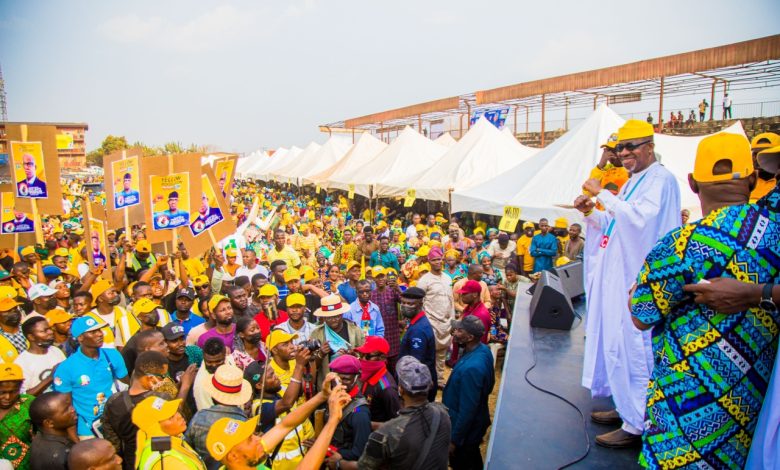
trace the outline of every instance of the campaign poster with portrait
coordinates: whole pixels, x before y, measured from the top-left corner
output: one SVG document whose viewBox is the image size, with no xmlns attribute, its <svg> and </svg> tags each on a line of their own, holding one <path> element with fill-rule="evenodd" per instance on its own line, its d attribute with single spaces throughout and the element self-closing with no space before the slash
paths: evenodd
<svg viewBox="0 0 780 470">
<path fill-rule="evenodd" d="M 168 175 L 150 175 L 151 196 L 151 210 L 153 222 L 153 230 L 169 230 L 188 225 L 190 221 L 190 182 L 188 173 L 175 173 Z"/>
<path fill-rule="evenodd" d="M 197 207 L 197 212 L 193 212 L 190 227 L 191 232 L 195 236 L 200 235 L 203 231 L 208 229 L 224 219 L 224 215 L 218 203 L 214 190 L 208 177 L 204 174 L 201 178 L 202 192 L 201 198 Z"/>
<path fill-rule="evenodd" d="M 114 209 L 120 209 L 137 205 L 141 203 L 140 190 L 140 174 L 138 157 L 134 156 L 123 159 L 116 160 L 111 163 L 111 169 L 113 192 Z"/>
<path fill-rule="evenodd" d="M 27 213 L 16 207 L 14 195 L 12 192 L 4 192 L 0 194 L 0 234 L 33 233 L 35 230 L 34 221 L 31 213 Z"/>
<path fill-rule="evenodd" d="M 15 141 L 10 143 L 14 178 L 16 186 L 16 196 L 21 198 L 42 199 L 48 198 L 48 194 L 43 153 L 43 147 L 41 142 L 21 142 Z"/>
<path fill-rule="evenodd" d="M 221 195 L 227 200 L 231 192 L 231 190 L 236 162 L 236 157 L 228 157 L 216 161 L 214 167 L 214 173 L 218 182 L 218 188 Z"/>
<path fill-rule="evenodd" d="M 108 263 L 107 258 L 108 251 L 105 224 L 102 220 L 90 219 L 89 222 L 90 243 L 88 247 L 88 253 L 91 253 L 91 262 L 93 266 L 97 266 L 101 265 L 107 266 Z"/>
</svg>

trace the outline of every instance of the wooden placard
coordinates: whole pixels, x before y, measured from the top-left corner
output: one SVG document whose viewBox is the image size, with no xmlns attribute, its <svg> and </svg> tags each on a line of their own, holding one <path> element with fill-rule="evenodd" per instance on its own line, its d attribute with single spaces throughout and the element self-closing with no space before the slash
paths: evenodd
<svg viewBox="0 0 780 470">
<path fill-rule="evenodd" d="M 19 124 L 6 126 L 6 138 L 8 142 L 10 161 L 10 175 L 13 182 L 17 202 L 23 210 L 36 214 L 63 215 L 62 200 L 62 192 L 60 182 L 60 164 L 57 149 L 57 130 L 55 126 L 47 126 Z M 26 171 L 35 171 L 35 179 L 31 182 L 27 181 Z M 31 163 L 35 165 L 33 170 Z"/>
<path fill-rule="evenodd" d="M 201 175 L 200 154 L 179 154 L 174 155 L 147 157 L 141 159 L 141 193 L 145 216 L 146 234 L 148 241 L 153 244 L 172 241 L 175 247 L 179 227 L 188 228 L 192 211 L 197 209 L 196 202 L 200 200 L 201 191 Z"/>
<path fill-rule="evenodd" d="M 144 223 L 144 206 L 141 200 L 142 184 L 140 170 L 140 162 L 144 151 L 138 147 L 114 152 L 104 158 L 104 182 L 106 197 L 106 208 L 108 229 L 116 229 Z M 126 178 L 127 174 L 131 178 Z"/>
<path fill-rule="evenodd" d="M 218 193 L 219 183 L 214 172 L 209 165 L 203 165 L 201 179 L 202 193 L 191 215 L 189 226 L 180 228 L 179 233 L 180 239 L 185 244 L 190 256 L 199 256 L 235 231 L 235 227 L 231 219 L 228 205 L 224 198 Z"/>
<path fill-rule="evenodd" d="M 15 185 L 11 184 L 0 185 L 0 248 L 18 250 L 18 246 L 25 246 L 35 244 L 35 229 L 34 225 L 35 221 L 31 212 L 27 212 L 17 207 L 17 200 L 14 196 L 15 190 Z"/>
</svg>

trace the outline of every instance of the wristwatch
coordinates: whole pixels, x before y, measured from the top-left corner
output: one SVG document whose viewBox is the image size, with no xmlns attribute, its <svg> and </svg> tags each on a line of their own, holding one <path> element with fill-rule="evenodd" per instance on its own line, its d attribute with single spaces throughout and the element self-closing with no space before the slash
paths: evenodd
<svg viewBox="0 0 780 470">
<path fill-rule="evenodd" d="M 762 296 L 758 306 L 763 310 L 773 313 L 779 311 L 777 306 L 772 299 L 772 291 L 775 284 L 773 283 L 766 283 L 763 288 L 762 292 Z"/>
</svg>

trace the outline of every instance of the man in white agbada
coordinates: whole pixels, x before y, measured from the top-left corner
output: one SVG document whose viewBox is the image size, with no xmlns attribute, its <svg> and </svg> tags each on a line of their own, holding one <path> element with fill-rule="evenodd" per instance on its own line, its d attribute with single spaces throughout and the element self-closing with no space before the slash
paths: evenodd
<svg viewBox="0 0 780 470">
<path fill-rule="evenodd" d="M 592 412 L 591 419 L 600 424 L 623 424 L 620 429 L 597 436 L 596 443 L 614 449 L 640 444 L 644 421 L 647 385 L 652 367 L 652 347 L 650 333 L 640 331 L 634 327 L 628 306 L 629 292 L 646 256 L 660 237 L 680 224 L 680 196 L 679 187 L 673 175 L 657 161 L 654 153 L 653 126 L 643 121 L 628 120 L 618 132 L 617 155 L 631 175 L 617 196 L 601 188 L 599 180 L 589 179 L 583 185 L 583 189 L 597 198 L 605 210 L 596 210 L 594 201 L 586 194 L 575 199 L 575 207 L 585 214 L 588 231 L 587 239 L 597 238 L 599 242 L 598 252 L 588 257 L 586 268 L 587 322 L 582 384 L 590 389 L 593 397 L 612 396 L 616 410 Z"/>
</svg>

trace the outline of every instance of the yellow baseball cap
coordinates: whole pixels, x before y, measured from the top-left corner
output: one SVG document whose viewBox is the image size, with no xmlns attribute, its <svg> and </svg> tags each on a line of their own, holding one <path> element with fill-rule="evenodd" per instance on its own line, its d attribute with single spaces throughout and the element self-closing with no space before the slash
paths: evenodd
<svg viewBox="0 0 780 470">
<path fill-rule="evenodd" d="M 698 145 L 693 174 L 693 179 L 698 182 L 714 182 L 745 178 L 754 172 L 751 150 L 748 140 L 743 135 L 727 133 L 720 133 L 702 139 Z M 731 172 L 724 174 L 713 174 L 714 165 L 721 160 L 727 160 L 731 162 Z"/>
<path fill-rule="evenodd" d="M 98 297 L 104 293 L 112 287 L 113 287 L 112 283 L 104 279 L 100 279 L 91 286 L 90 291 L 92 295 L 93 299 L 93 305 L 96 305 L 96 300 L 97 302 Z"/>
<path fill-rule="evenodd" d="M 385 270 L 382 266 L 376 266 L 372 268 L 371 273 L 372 271 L 372 276 L 376 278 L 376 277 L 387 274 Z"/>
<path fill-rule="evenodd" d="M 132 422 L 142 431 L 148 434 L 157 434 L 160 432 L 159 423 L 174 416 L 177 411 L 182 400 L 180 399 L 168 400 L 158 397 L 150 396 L 145 399 L 135 406 L 132 413 Z"/>
<path fill-rule="evenodd" d="M 73 319 L 73 315 L 60 308 L 57 308 L 50 310 L 46 313 L 45 317 L 48 322 L 50 326 L 57 324 L 65 323 Z"/>
<path fill-rule="evenodd" d="M 21 304 L 17 302 L 12 298 L 5 297 L 0 299 L 0 312 L 7 312 L 20 305 Z"/>
<path fill-rule="evenodd" d="M 57 256 L 68 257 L 69 255 L 68 249 L 66 248 L 58 248 L 54 251 L 54 255 Z"/>
<path fill-rule="evenodd" d="M 354 261 L 350 261 L 347 265 L 347 271 L 351 270 L 351 269 L 356 267 L 360 268 L 360 266 L 361 266 L 359 262 L 352 260 Z"/>
<path fill-rule="evenodd" d="M 224 301 L 230 301 L 229 298 L 222 295 L 217 294 L 217 295 L 212 296 L 210 300 L 208 301 L 208 305 L 209 311 L 213 313 L 216 308 L 219 304 L 220 303 Z"/>
<path fill-rule="evenodd" d="M 279 292 L 277 288 L 273 285 L 269 283 L 262 286 L 259 291 L 258 296 L 262 297 L 264 296 L 269 297 L 274 296 L 278 296 Z"/>
<path fill-rule="evenodd" d="M 286 306 L 301 305 L 306 305 L 306 301 L 305 296 L 299 293 L 292 293 L 287 296 L 286 301 Z"/>
<path fill-rule="evenodd" d="M 237 445 L 251 437 L 257 426 L 260 415 L 257 415 L 246 421 L 241 421 L 229 418 L 220 418 L 210 426 L 206 439 L 206 446 L 209 453 L 215 460 L 220 461 Z"/>
<path fill-rule="evenodd" d="M 35 253 L 35 249 L 34 246 L 26 246 L 21 250 L 20 255 L 23 257 L 30 255 Z"/>
<path fill-rule="evenodd" d="M 0 382 L 9 381 L 22 381 L 24 380 L 22 368 L 18 365 L 14 363 L 3 363 L 0 367 Z"/>
<path fill-rule="evenodd" d="M 417 256 L 426 256 L 428 255 L 430 251 L 430 247 L 426 246 L 428 245 L 423 245 L 416 251 Z"/>
<path fill-rule="evenodd" d="M 302 276 L 304 281 L 308 283 L 309 282 L 318 277 L 317 272 L 316 274 L 313 270 L 309 270 L 307 271 L 301 271 L 303 272 Z"/>
<path fill-rule="evenodd" d="M 137 314 L 142 313 L 142 314 L 149 313 L 153 311 L 158 308 L 158 305 L 153 301 L 145 297 L 135 302 L 132 307 L 133 313 L 137 315 Z"/>
<path fill-rule="evenodd" d="M 269 350 L 279 344 L 289 342 L 298 337 L 298 334 L 290 334 L 280 329 L 276 329 L 271 331 L 266 339 L 266 345 Z"/>
<path fill-rule="evenodd" d="M 209 280 L 208 276 L 204 275 L 197 275 L 193 280 L 193 285 L 196 287 L 202 287 L 200 286 L 208 285 L 210 281 Z"/>
<path fill-rule="evenodd" d="M 606 142 L 601 145 L 602 148 L 605 147 L 612 149 L 616 147 L 618 140 L 618 134 L 616 133 L 612 133 L 608 138 Z"/>
<path fill-rule="evenodd" d="M 0 286 L 0 299 L 5 298 L 15 299 L 17 297 L 18 293 L 16 289 L 14 287 L 10 286 Z"/>
<path fill-rule="evenodd" d="M 225 252 L 227 257 L 236 257 L 237 255 L 237 249 L 233 248 L 228 248 Z"/>
<path fill-rule="evenodd" d="M 568 228 L 568 222 L 566 218 L 561 217 L 555 220 L 554 225 L 555 228 Z"/>
<path fill-rule="evenodd" d="M 762 149 L 766 149 L 778 146 L 780 146 L 780 135 L 772 132 L 765 132 L 757 135 L 752 139 L 751 144 L 751 150 Z"/>
<path fill-rule="evenodd" d="M 757 157 L 758 163 L 762 170 L 772 173 L 776 173 L 780 167 L 780 145 L 775 147 L 771 147 L 764 150 L 760 151 Z"/>
<path fill-rule="evenodd" d="M 645 121 L 631 119 L 625 122 L 623 126 L 618 131 L 618 141 L 621 142 L 641 138 L 654 136 L 654 131 L 653 126 Z"/>
<path fill-rule="evenodd" d="M 301 276 L 298 270 L 294 268 L 289 268 L 285 270 L 283 274 L 285 282 L 289 282 L 295 280 L 300 280 Z"/>
<path fill-rule="evenodd" d="M 524 222 L 522 226 L 523 229 L 530 228 L 535 228 L 535 226 L 533 222 L 529 221 L 525 222 Z"/>
<path fill-rule="evenodd" d="M 151 253 L 151 245 L 147 240 L 143 239 L 137 242 L 135 248 L 137 252 L 142 253 Z"/>
</svg>

